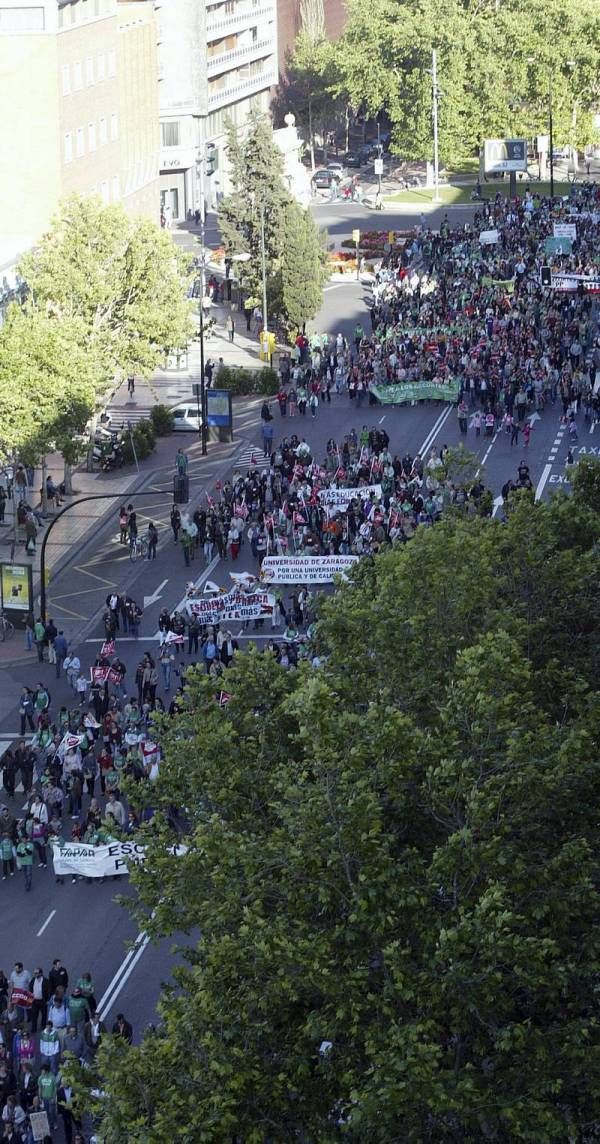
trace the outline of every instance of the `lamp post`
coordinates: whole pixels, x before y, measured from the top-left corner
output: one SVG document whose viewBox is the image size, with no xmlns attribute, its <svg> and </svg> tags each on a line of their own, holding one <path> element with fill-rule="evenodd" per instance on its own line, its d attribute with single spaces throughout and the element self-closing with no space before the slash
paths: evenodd
<svg viewBox="0 0 600 1144">
<path fill-rule="evenodd" d="M 549 142 L 550 164 L 550 196 L 552 200 L 554 196 L 554 167 L 553 144 L 553 101 L 552 72 L 549 68 L 548 77 L 548 101 L 549 123 Z"/>
<path fill-rule="evenodd" d="M 199 431 L 201 447 L 201 455 L 206 455 L 207 448 L 206 399 L 205 376 L 204 316 L 203 305 L 206 287 L 205 280 L 205 176 L 206 149 L 203 135 L 202 134 L 196 168 L 199 181 L 200 205 L 200 256 L 201 286 L 199 304 L 199 333 L 200 355 L 200 392 Z"/>
<path fill-rule="evenodd" d="M 265 228 L 264 205 L 265 204 L 261 203 L 260 211 L 261 233 L 261 257 L 262 279 L 263 301 L 263 335 L 268 335 L 267 293 L 266 259 L 265 240 Z M 268 344 L 268 337 L 265 337 L 266 344 Z M 269 362 L 270 360 L 270 352 L 269 354 Z"/>
<path fill-rule="evenodd" d="M 432 116 L 433 120 L 434 166 L 434 202 L 439 203 L 439 151 L 438 128 L 438 109 L 439 89 L 437 81 L 437 53 L 435 49 L 432 52 Z"/>
</svg>

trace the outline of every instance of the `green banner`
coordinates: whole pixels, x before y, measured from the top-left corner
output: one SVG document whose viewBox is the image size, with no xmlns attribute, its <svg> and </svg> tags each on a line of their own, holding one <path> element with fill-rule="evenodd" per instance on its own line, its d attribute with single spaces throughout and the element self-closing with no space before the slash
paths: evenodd
<svg viewBox="0 0 600 1144">
<path fill-rule="evenodd" d="M 371 391 L 381 404 L 398 404 L 412 401 L 427 400 L 439 400 L 451 402 L 458 401 L 460 389 L 459 380 L 451 379 L 448 383 L 423 381 L 390 385 L 379 385 L 371 387 Z"/>
<path fill-rule="evenodd" d="M 488 287 L 496 287 L 505 289 L 507 293 L 512 293 L 514 290 L 514 279 L 494 279 L 489 276 L 482 276 L 481 281 L 482 285 Z"/>
<path fill-rule="evenodd" d="M 544 249 L 546 254 L 558 253 L 561 254 L 570 254 L 572 249 L 572 241 L 569 237 L 563 236 L 558 237 L 547 237 L 544 242 Z"/>
</svg>

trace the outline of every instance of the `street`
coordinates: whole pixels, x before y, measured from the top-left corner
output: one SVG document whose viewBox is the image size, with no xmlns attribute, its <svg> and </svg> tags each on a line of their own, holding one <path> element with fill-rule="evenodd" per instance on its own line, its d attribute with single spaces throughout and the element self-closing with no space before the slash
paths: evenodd
<svg viewBox="0 0 600 1144">
<path fill-rule="evenodd" d="M 135 598 L 144 610 L 140 638 L 117 638 L 117 652 L 127 668 L 126 680 L 132 682 L 142 651 L 155 655 L 158 648 L 158 616 L 163 607 L 173 611 L 183 600 L 190 579 L 200 586 L 208 577 L 220 586 L 231 586 L 229 571 L 257 573 L 257 565 L 246 542 L 235 565 L 216 557 L 207 568 L 201 556 L 186 568 L 180 545 L 174 543 L 169 525 L 174 458 L 180 444 L 188 451 L 191 494 L 190 513 L 209 496 L 219 499 L 218 484 L 237 471 L 245 472 L 253 456 L 262 464 L 260 397 L 237 403 L 233 445 L 214 446 L 204 459 L 198 441 L 187 433 L 169 437 L 170 459 L 147 476 L 143 490 L 156 495 L 137 499 L 134 493 L 123 498 L 136 506 L 140 536 L 150 519 L 159 528 L 158 559 L 132 562 L 127 547 L 118 543 L 118 499 L 112 516 L 78 552 L 49 587 L 49 613 L 76 648 L 86 672 L 99 649 L 104 635 L 101 615 L 107 594 L 114 588 Z M 34 869 L 32 894 L 25 894 L 20 875 L 8 879 L 0 891 L 4 920 L 0 937 L 0 965 L 7 970 L 20 958 L 30 970 L 39 964 L 48 969 L 54 957 L 61 957 L 70 973 L 92 972 L 105 1022 L 122 1010 L 138 1035 L 153 1018 L 161 982 L 167 979 L 176 960 L 167 941 L 155 949 L 138 932 L 127 911 L 115 902 L 115 895 L 129 892 L 127 879 L 98 883 L 76 882 L 56 886 L 52 869 Z M 402 406 L 358 405 L 345 393 L 320 404 L 317 417 L 282 418 L 274 401 L 275 442 L 294 432 L 306 438 L 316 459 L 322 459 L 329 437 L 340 442 L 350 430 L 382 426 L 389 435 L 391 454 L 420 453 L 426 458 L 433 447 L 465 445 L 478 456 L 499 511 L 501 488 L 525 458 L 538 498 L 568 485 L 565 463 L 569 446 L 559 401 L 530 416 L 532 431 L 529 447 L 510 445 L 510 436 L 498 428 L 492 436 L 477 435 L 471 423 L 466 436 L 460 433 L 455 406 L 435 402 Z M 56 680 L 54 666 L 38 663 L 35 649 L 26 655 L 19 632 L 12 648 L 17 662 L 0 667 L 0 750 L 4 751 L 19 733 L 17 698 L 22 685 L 35 688 L 40 680 L 50 686 L 53 712 L 75 700 L 65 677 Z M 312 328 L 350 336 L 358 321 L 369 328 L 365 286 L 346 280 L 326 284 L 324 305 Z M 328 204 L 315 206 L 315 215 L 336 239 L 358 226 L 404 229 L 418 222 L 418 215 L 398 212 L 377 216 L 364 208 Z M 574 457 L 599 453 L 600 437 L 579 415 Z M 174 376 L 157 379 L 158 396 L 168 402 L 188 396 L 189 382 Z M 143 389 L 134 403 L 120 392 L 112 408 L 122 408 L 124 421 L 140 416 L 152 399 Z M 232 631 L 240 643 L 270 639 L 270 631 L 256 634 Z M 473 208 L 456 208 L 456 215 L 466 221 Z"/>
</svg>

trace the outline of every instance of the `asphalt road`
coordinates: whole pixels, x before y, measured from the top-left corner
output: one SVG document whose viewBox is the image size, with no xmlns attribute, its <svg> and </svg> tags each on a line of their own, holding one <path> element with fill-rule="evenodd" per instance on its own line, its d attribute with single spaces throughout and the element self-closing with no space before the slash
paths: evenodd
<svg viewBox="0 0 600 1144">
<path fill-rule="evenodd" d="M 133 1024 L 136 1034 L 152 1019 L 161 981 L 167 979 L 174 962 L 168 942 L 154 949 L 143 940 L 129 953 L 137 931 L 127 912 L 114 902 L 115 893 L 127 892 L 127 881 L 55 885 L 52 871 L 34 869 L 32 894 L 25 894 L 19 875 L 1 885 L 0 967 L 8 971 L 17 958 L 33 969 L 39 963 L 48 969 L 54 957 L 60 956 L 71 973 L 89 970 L 97 983 L 97 997 L 106 996 L 104 1011 L 109 1020 L 121 1009 Z M 187 581 L 207 578 L 228 586 L 230 563 L 215 561 L 208 570 L 201 559 L 186 569 L 180 548 L 174 544 L 168 526 L 170 496 L 160 490 L 170 487 L 170 469 L 153 473 L 147 484 L 157 497 L 137 501 L 141 533 L 145 516 L 159 525 L 159 547 L 157 560 L 132 563 L 117 539 L 116 514 L 50 587 L 53 613 L 77 646 L 83 665 L 91 663 L 103 637 L 99 617 L 108 590 L 114 585 L 146 603 L 140 640 L 120 639 L 116 647 L 131 679 L 142 650 L 157 651 L 157 619 L 163 605 L 173 609 L 183 598 Z M 485 469 L 485 480 L 497 496 L 507 478 L 515 475 L 518 463 L 525 455 L 540 496 L 564 484 L 568 445 L 560 421 L 560 406 L 547 407 L 534 423 L 529 450 L 512 447 L 504 433 L 477 438 L 472 427 L 465 438 L 460 435 L 455 408 L 435 403 L 403 407 L 357 407 L 345 394 L 320 407 L 317 419 L 282 419 L 275 409 L 276 436 L 294 432 L 306 437 L 316 455 L 323 455 L 328 437 L 340 439 L 353 427 L 383 425 L 389 434 L 392 452 L 427 453 L 433 445 L 464 443 L 476 452 Z M 190 447 L 192 500 L 190 509 L 237 465 L 246 468 L 253 449 L 259 457 L 260 420 L 256 406 L 246 408 L 236 426 L 236 445 L 220 447 L 204 460 L 195 444 Z M 73 699 L 65 679 L 56 680 L 53 666 L 39 665 L 34 651 L 27 662 L 0 671 L 0 752 L 19 730 L 16 702 L 21 684 L 35 686 L 41 678 L 50 685 L 54 710 Z M 362 287 L 354 282 L 328 288 L 319 327 L 350 332 L 359 316 L 367 328 Z M 574 455 L 599 452 L 600 440 L 580 419 L 580 437 Z M 242 548 L 235 571 L 256 571 L 248 545 Z M 173 456 L 181 440 L 173 437 Z"/>
</svg>

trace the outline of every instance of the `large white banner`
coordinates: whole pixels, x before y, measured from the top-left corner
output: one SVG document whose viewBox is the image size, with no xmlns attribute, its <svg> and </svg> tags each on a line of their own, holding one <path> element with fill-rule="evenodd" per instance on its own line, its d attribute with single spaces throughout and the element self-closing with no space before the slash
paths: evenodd
<svg viewBox="0 0 600 1144">
<path fill-rule="evenodd" d="M 272 615 L 272 609 L 276 602 L 275 596 L 263 590 L 252 592 L 241 592 L 236 588 L 228 593 L 212 597 L 202 597 L 198 599 L 188 599 L 187 604 L 188 613 L 197 617 L 202 624 L 214 624 L 237 620 L 241 621 L 268 616 Z"/>
<path fill-rule="evenodd" d="M 297 556 L 285 557 L 273 556 L 264 558 L 261 570 L 261 579 L 269 583 L 299 584 L 318 583 L 331 583 L 336 575 L 346 576 L 354 564 L 358 562 L 359 557 L 354 555 L 327 555 L 325 556 Z"/>
<path fill-rule="evenodd" d="M 94 878 L 100 878 L 128 873 L 131 866 L 145 862 L 145 847 L 138 843 L 131 841 L 122 842 L 116 841 L 105 845 L 97 846 L 84 843 L 68 842 L 53 845 L 53 862 L 55 875 L 77 875 Z M 186 852 L 186 846 L 174 846 L 169 850 L 175 857 Z"/>
<path fill-rule="evenodd" d="M 577 229 L 575 223 L 553 222 L 553 236 L 556 238 L 567 238 L 574 242 L 577 238 Z"/>
<path fill-rule="evenodd" d="M 318 495 L 322 505 L 328 508 L 337 508 L 344 512 L 352 500 L 359 499 L 363 501 L 369 500 L 374 498 L 381 499 L 382 495 L 382 489 L 381 485 L 371 485 L 362 487 L 346 488 L 326 488 L 319 491 Z"/>
</svg>

